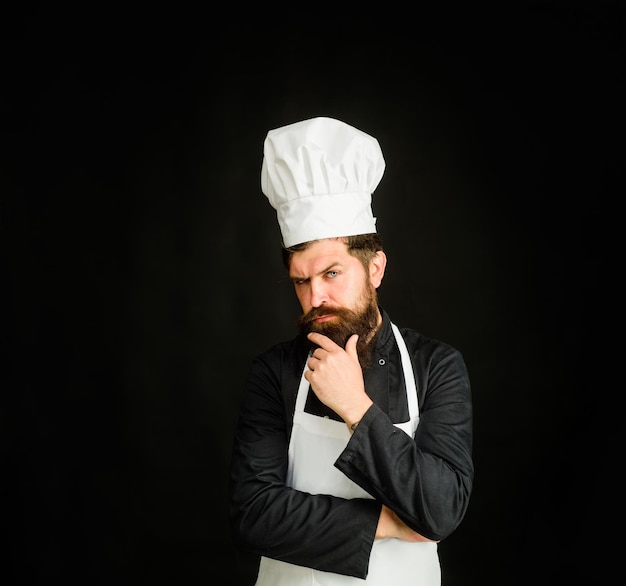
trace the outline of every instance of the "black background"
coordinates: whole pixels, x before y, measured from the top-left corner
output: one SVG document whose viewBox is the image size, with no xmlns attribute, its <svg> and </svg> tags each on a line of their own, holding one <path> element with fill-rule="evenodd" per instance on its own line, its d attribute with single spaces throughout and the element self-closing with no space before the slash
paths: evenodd
<svg viewBox="0 0 626 586">
<path fill-rule="evenodd" d="M 623 64 L 624 13 L 617 5 L 542 2 L 503 8 L 395 11 L 363 5 L 339 15 L 329 5 L 296 12 L 238 8 L 134 10 L 105 6 L 68 10 L 52 5 L 4 15 L 2 45 L 2 134 L 0 170 L 3 321 L 3 501 L 7 584 L 45 584 L 56 578 L 67 584 L 253 584 L 258 560 L 233 549 L 226 518 L 228 469 L 233 428 L 249 362 L 255 354 L 293 334 L 298 308 L 280 263 L 279 232 L 275 214 L 260 191 L 261 145 L 268 129 L 318 115 L 337 117 L 377 137 L 388 164 L 373 204 L 390 262 L 379 296 L 394 321 L 450 343 L 463 351 L 472 377 L 475 409 L 475 490 L 462 527 L 440 545 L 444 585 L 551 584 L 568 575 L 577 583 L 606 583 L 605 529 L 614 522 L 599 511 L 615 497 L 615 467 L 598 418 L 608 408 L 596 383 L 602 344 L 593 327 L 602 270 L 597 243 L 623 158 L 616 145 Z"/>
</svg>

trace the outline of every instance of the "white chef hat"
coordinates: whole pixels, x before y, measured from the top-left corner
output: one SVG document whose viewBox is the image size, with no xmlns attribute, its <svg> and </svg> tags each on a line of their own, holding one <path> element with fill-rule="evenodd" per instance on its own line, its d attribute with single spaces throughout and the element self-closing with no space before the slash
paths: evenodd
<svg viewBox="0 0 626 586">
<path fill-rule="evenodd" d="M 325 117 L 317 117 L 270 130 L 264 142 L 264 156 L 261 173 L 261 189 L 276 210 L 284 247 L 318 239 L 374 233 L 376 220 L 372 215 L 371 196 L 381 179 L 386 165 L 377 139 L 341 121 Z"/>
</svg>

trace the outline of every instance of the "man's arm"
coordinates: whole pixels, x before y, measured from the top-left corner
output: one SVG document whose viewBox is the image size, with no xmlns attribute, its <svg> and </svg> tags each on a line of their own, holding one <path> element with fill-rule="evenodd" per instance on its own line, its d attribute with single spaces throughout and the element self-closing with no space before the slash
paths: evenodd
<svg viewBox="0 0 626 586">
<path fill-rule="evenodd" d="M 293 356 L 278 356 L 271 354 L 254 361 L 247 383 L 235 432 L 231 462 L 229 509 L 233 541 L 242 550 L 296 564 L 331 572 L 365 578 L 382 504 L 372 499 L 345 499 L 329 495 L 314 495 L 293 489 L 286 485 L 288 465 L 288 433 L 285 403 L 280 390 L 285 381 L 278 365 L 294 363 Z M 298 380 L 287 381 L 290 386 Z"/>
<path fill-rule="evenodd" d="M 414 438 L 399 430 L 376 404 L 372 405 L 363 416 L 344 451 L 334 465 L 361 487 L 389 508 L 414 531 L 434 541 L 442 540 L 453 532 L 462 520 L 468 505 L 473 480 L 472 445 L 472 407 L 468 374 L 461 354 L 451 347 L 440 342 L 420 339 L 418 334 L 409 334 L 407 341 L 416 376 L 416 383 L 421 395 L 420 421 Z"/>
</svg>

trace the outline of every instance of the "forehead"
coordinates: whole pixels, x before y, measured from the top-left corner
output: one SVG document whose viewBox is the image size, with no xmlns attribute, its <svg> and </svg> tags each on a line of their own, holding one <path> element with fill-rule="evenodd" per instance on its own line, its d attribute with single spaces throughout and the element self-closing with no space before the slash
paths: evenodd
<svg viewBox="0 0 626 586">
<path fill-rule="evenodd" d="M 290 265 L 290 274 L 307 275 L 315 274 L 317 271 L 326 269 L 335 264 L 347 265 L 355 262 L 359 264 L 358 260 L 348 252 L 347 244 L 343 240 L 337 239 L 324 239 L 312 243 L 304 250 L 293 253 Z"/>
</svg>

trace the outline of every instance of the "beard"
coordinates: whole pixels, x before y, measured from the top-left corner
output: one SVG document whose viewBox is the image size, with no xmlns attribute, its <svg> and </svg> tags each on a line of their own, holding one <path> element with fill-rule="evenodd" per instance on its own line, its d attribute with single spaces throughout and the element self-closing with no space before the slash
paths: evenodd
<svg viewBox="0 0 626 586">
<path fill-rule="evenodd" d="M 370 285 L 363 297 L 363 304 L 360 309 L 354 310 L 340 307 L 332 308 L 324 306 L 313 308 L 307 313 L 300 316 L 297 321 L 297 325 L 300 331 L 305 337 L 307 343 L 311 348 L 318 347 L 306 338 L 307 333 L 316 332 L 325 335 L 342 348 L 344 348 L 348 339 L 354 334 L 358 334 L 357 349 L 360 364 L 363 370 L 367 369 L 371 365 L 374 343 L 376 336 L 374 334 L 378 325 L 379 313 L 376 289 Z M 337 316 L 333 320 L 317 324 L 314 320 L 324 315 Z"/>
</svg>

